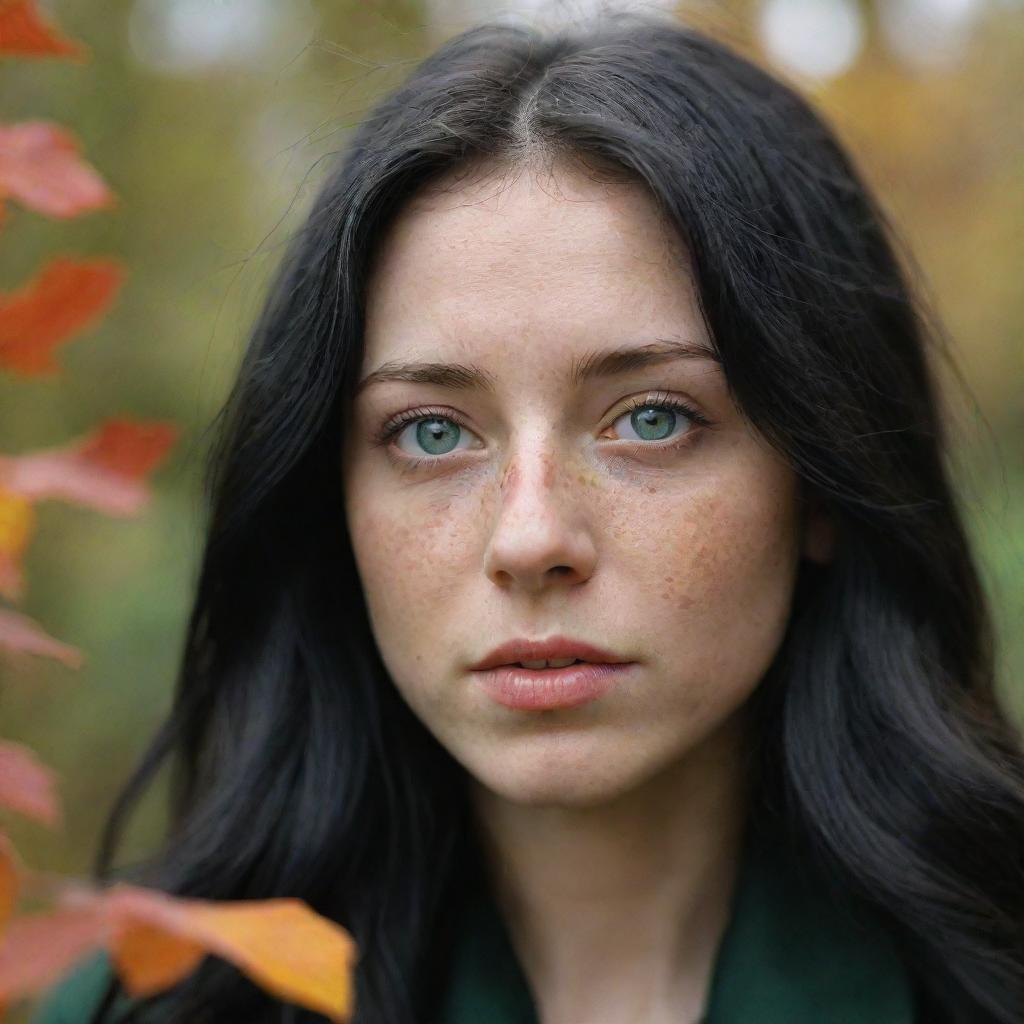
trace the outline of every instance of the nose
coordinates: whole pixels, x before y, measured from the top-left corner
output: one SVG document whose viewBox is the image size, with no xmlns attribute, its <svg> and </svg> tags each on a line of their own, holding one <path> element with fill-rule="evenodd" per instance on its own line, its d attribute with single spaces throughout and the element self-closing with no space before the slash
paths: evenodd
<svg viewBox="0 0 1024 1024">
<path fill-rule="evenodd" d="M 496 520 L 485 553 L 485 570 L 489 579 L 501 588 L 517 587 L 529 593 L 538 593 L 556 584 L 571 585 L 584 582 L 592 575 L 596 560 L 596 546 L 585 515 L 585 505 L 580 499 L 581 486 L 573 484 L 578 474 L 547 445 L 531 443 L 520 445 L 506 463 L 498 488 Z"/>
</svg>

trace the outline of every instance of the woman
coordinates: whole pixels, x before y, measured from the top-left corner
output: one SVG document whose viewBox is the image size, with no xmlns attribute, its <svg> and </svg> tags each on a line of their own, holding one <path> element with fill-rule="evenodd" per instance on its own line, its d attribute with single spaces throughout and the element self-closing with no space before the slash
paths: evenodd
<svg viewBox="0 0 1024 1024">
<path fill-rule="evenodd" d="M 296 895 L 349 928 L 358 943 L 357 1024 L 429 1022 L 902 1024 L 1021 1021 L 1024 1008 L 1024 760 L 1020 735 L 996 699 L 988 612 L 943 461 L 945 440 L 926 336 L 878 210 L 828 127 L 791 90 L 713 41 L 669 21 L 629 14 L 558 34 L 483 24 L 445 43 L 362 123 L 286 256 L 226 406 L 211 465 L 211 519 L 174 709 L 114 809 L 97 862 L 105 879 L 126 814 L 166 760 L 177 769 L 172 829 L 157 857 L 118 876 L 214 900 Z M 135 1005 L 125 1020 L 307 1021 L 213 959 L 168 996 Z M 103 962 L 64 984 L 39 1020 L 106 1021 L 123 1002 Z"/>
</svg>

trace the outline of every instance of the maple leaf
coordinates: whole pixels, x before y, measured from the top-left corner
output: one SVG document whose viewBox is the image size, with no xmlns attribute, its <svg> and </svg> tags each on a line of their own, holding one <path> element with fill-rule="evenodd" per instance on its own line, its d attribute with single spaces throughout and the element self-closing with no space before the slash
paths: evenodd
<svg viewBox="0 0 1024 1024">
<path fill-rule="evenodd" d="M 34 528 L 34 503 L 45 499 L 58 499 L 93 508 L 114 516 L 133 516 L 149 501 L 150 491 L 145 478 L 162 460 L 177 438 L 178 428 L 167 422 L 143 422 L 125 418 L 106 418 L 94 431 L 68 445 L 18 456 L 0 456 L 0 593 L 15 602 L 23 597 L 24 586 L 21 560 Z"/>
<path fill-rule="evenodd" d="M 88 58 L 88 49 L 79 43 L 61 35 L 37 10 L 34 0 L 0 0 L 0 55 L 35 56 L 58 56 L 82 61 Z"/>
<path fill-rule="evenodd" d="M 0 608 L 0 654 L 7 652 L 49 657 L 58 660 L 70 668 L 80 668 L 83 662 L 83 655 L 78 649 L 55 639 L 44 631 L 41 626 L 25 615 L 8 608 Z"/>
<path fill-rule="evenodd" d="M 48 826 L 58 826 L 62 817 L 60 805 L 57 795 L 54 773 L 39 760 L 31 749 L 21 744 L 0 740 L 0 807 L 7 807 Z"/>
<path fill-rule="evenodd" d="M 148 474 L 160 463 L 179 433 L 173 424 L 158 422 L 139 422 L 124 418 L 106 418 L 99 427 L 76 446 L 77 457 L 84 463 L 111 474 L 133 480 L 139 480 Z"/>
<path fill-rule="evenodd" d="M 61 908 L 53 911 L 10 918 L 0 940 L 0 1007 L 16 1000 L 36 995 L 53 983 L 84 954 L 102 944 L 104 935 L 102 923 L 91 908 Z"/>
<path fill-rule="evenodd" d="M 26 376 L 56 372 L 60 368 L 53 357 L 53 350 L 90 326 L 107 310 L 124 276 L 123 266 L 113 261 L 103 260 L 80 261 L 67 257 L 53 258 L 30 282 L 17 291 L 0 296 L 0 366 Z"/>
<path fill-rule="evenodd" d="M 178 430 L 174 424 L 158 421 L 138 421 L 123 417 L 108 417 L 89 433 L 68 445 L 17 456 L 0 456 L 0 487 L 33 502 L 45 499 L 59 499 L 94 508 L 112 515 L 129 516 L 137 513 L 149 499 L 149 489 L 144 478 L 159 465 L 177 438 Z"/>
<path fill-rule="evenodd" d="M 5 198 L 15 198 L 24 206 L 51 217 L 65 219 L 96 209 L 116 205 L 116 198 L 96 171 L 80 156 L 81 146 L 73 134 L 59 125 L 48 121 L 35 120 L 0 126 L 0 209 Z"/>
<path fill-rule="evenodd" d="M 149 996 L 181 981 L 210 953 L 225 959 L 273 995 L 319 1012 L 336 1021 L 347 1021 L 352 1013 L 353 989 L 351 975 L 357 951 L 351 935 L 338 924 L 315 913 L 302 899 L 288 898 L 223 902 L 179 897 L 118 882 L 101 893 L 79 884 L 66 884 L 58 909 L 12 919 L 0 946 L 0 1000 L 7 1001 L 36 994 L 52 984 L 89 949 L 105 945 L 128 994 L 138 997 Z"/>
</svg>

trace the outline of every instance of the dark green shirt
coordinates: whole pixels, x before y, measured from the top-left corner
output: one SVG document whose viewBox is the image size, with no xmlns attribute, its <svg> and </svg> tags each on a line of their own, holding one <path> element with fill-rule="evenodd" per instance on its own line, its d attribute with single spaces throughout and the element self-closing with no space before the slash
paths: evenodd
<svg viewBox="0 0 1024 1024">
<path fill-rule="evenodd" d="M 708 1024 L 915 1024 L 913 989 L 909 973 L 879 917 L 833 882 L 790 866 L 769 834 L 748 830 L 730 918 L 716 957 L 704 1021 Z M 441 1024 L 539 1024 L 535 1001 L 510 942 L 509 934 L 492 898 L 486 890 L 467 904 L 455 953 L 455 962 Z M 629 943 L 629 927 L 622 927 L 622 943 Z"/>
<path fill-rule="evenodd" d="M 709 1024 L 914 1024 L 913 994 L 909 975 L 888 933 L 873 912 L 818 875 L 795 870 L 780 853 L 775 841 L 749 830 L 728 925 L 716 956 L 706 1015 Z M 539 1024 L 535 1002 L 492 894 L 485 886 L 475 891 L 460 917 L 451 976 L 438 1024 Z M 33 1017 L 31 1024 L 84 1024 L 99 1000 L 111 972 L 106 954 L 91 957 L 59 984 Z M 622 942 L 629 943 L 629 927 L 623 927 Z"/>
</svg>

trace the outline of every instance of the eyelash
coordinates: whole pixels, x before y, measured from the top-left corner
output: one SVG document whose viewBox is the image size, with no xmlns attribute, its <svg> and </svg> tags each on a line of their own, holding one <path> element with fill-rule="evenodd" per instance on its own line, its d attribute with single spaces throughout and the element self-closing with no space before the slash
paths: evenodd
<svg viewBox="0 0 1024 1024">
<path fill-rule="evenodd" d="M 402 412 L 386 421 L 373 439 L 373 445 L 381 447 L 386 446 L 410 423 L 425 419 L 440 418 L 470 430 L 469 426 L 458 416 L 440 407 L 419 407 Z M 710 428 L 713 424 L 700 412 L 681 400 L 667 393 L 652 394 L 640 398 L 630 399 L 623 410 L 616 418 L 640 408 L 652 407 L 680 412 L 699 428 Z M 678 450 L 690 444 L 698 429 L 688 431 L 672 442 L 634 442 L 630 451 L 637 453 L 642 449 L 664 452 Z M 413 471 L 426 463 L 435 465 L 444 460 L 447 456 L 417 457 L 403 454 L 391 457 L 401 461 L 403 468 Z"/>
</svg>

